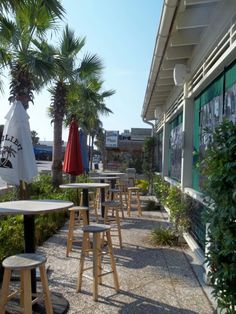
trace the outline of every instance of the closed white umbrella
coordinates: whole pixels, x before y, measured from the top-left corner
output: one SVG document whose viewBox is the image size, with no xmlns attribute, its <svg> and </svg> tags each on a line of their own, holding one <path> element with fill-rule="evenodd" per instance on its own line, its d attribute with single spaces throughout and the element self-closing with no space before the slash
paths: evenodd
<svg viewBox="0 0 236 314">
<path fill-rule="evenodd" d="M 13 185 L 20 185 L 20 180 L 28 183 L 32 182 L 32 179 L 38 174 L 37 168 L 32 142 L 30 129 L 29 122 L 29 117 L 22 104 L 20 101 L 16 101 L 11 108 L 5 117 L 6 121 L 3 132 L 0 151 L 0 177 L 6 182 Z"/>
</svg>

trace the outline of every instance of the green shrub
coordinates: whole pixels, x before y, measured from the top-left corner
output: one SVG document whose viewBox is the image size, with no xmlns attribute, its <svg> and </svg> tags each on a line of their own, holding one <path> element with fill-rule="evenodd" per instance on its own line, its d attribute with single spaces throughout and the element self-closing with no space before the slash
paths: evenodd
<svg viewBox="0 0 236 314">
<path fill-rule="evenodd" d="M 190 222 L 189 218 L 187 205 L 184 199 L 184 196 L 181 191 L 177 187 L 173 186 L 171 186 L 165 200 L 165 204 L 170 211 L 170 219 L 171 221 L 174 225 L 176 232 L 180 235 L 184 232 L 188 230 Z"/>
<path fill-rule="evenodd" d="M 7 256 L 22 252 L 24 248 L 23 223 L 23 215 L 8 216 L 4 216 L 0 218 L 0 262 Z M 36 181 L 29 185 L 29 194 L 31 199 L 47 199 L 66 200 L 70 200 L 76 204 L 77 196 L 75 189 L 55 189 L 52 187 L 50 175 L 42 174 L 44 175 L 39 175 Z M 40 245 L 47 239 L 55 233 L 59 228 L 63 226 L 68 216 L 67 211 L 63 212 L 57 213 L 51 213 L 43 215 L 39 215 L 35 216 L 35 239 L 36 245 Z M 0 196 L 0 202 L 10 201 L 18 199 L 19 188 L 14 188 L 12 191 Z M 84 180 L 84 178 L 80 178 L 77 180 Z"/>
<path fill-rule="evenodd" d="M 148 192 L 149 182 L 146 180 L 138 180 L 136 182 L 136 186 L 141 190 L 141 194 L 142 192 L 145 196 Z"/>
<path fill-rule="evenodd" d="M 208 203 L 210 204 L 206 217 L 209 224 L 208 233 L 208 248 L 206 260 L 210 268 L 209 277 L 210 281 L 213 286 L 213 294 L 217 299 L 219 308 L 224 309 L 226 313 L 236 313 L 236 125 L 231 122 L 224 120 L 215 130 L 213 134 L 213 140 L 211 146 L 207 149 L 204 161 L 201 167 L 204 176 L 208 178 L 205 182 L 204 187 L 204 191 L 210 198 L 213 202 Z"/>
<path fill-rule="evenodd" d="M 1 217 L 0 222 L 0 260 L 3 260 L 5 257 L 18 252 L 22 252 L 24 248 L 23 237 L 23 216 L 21 215 L 17 215 L 15 216 L 7 216 Z"/>
<path fill-rule="evenodd" d="M 165 181 L 164 180 L 161 176 L 157 175 L 154 178 L 154 191 L 155 195 L 159 201 L 164 207 L 166 199 L 166 198 L 169 192 L 169 184 Z"/>
<path fill-rule="evenodd" d="M 170 246 L 177 245 L 178 243 L 178 238 L 175 233 L 174 230 L 167 228 L 159 227 L 161 228 L 155 229 L 151 231 L 150 240 L 153 245 Z"/>
<path fill-rule="evenodd" d="M 59 228 L 61 228 L 64 224 L 68 216 L 67 217 L 67 212 L 61 212 L 59 213 L 53 213 L 42 215 L 38 215 L 35 220 L 35 226 L 36 224 L 35 231 L 35 237 L 36 245 L 42 245 L 44 241 L 45 241 L 50 237 L 57 232 Z"/>
</svg>

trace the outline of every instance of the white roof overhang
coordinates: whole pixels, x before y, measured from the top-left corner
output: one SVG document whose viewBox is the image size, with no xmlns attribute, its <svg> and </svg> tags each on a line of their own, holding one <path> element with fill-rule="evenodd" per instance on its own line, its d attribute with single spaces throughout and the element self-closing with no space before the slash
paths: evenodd
<svg viewBox="0 0 236 314">
<path fill-rule="evenodd" d="M 210 17 L 213 13 L 215 8 L 219 2 L 224 0 L 165 0 L 163 6 L 162 13 L 156 40 L 151 66 L 150 72 L 145 95 L 142 111 L 142 118 L 147 121 L 151 120 L 155 120 L 155 109 L 158 107 L 164 108 L 164 107 L 169 96 L 175 87 L 173 76 L 173 71 L 176 64 L 183 64 L 187 65 L 192 56 L 194 48 L 199 44 L 200 40 L 208 26 L 210 19 Z"/>
</svg>

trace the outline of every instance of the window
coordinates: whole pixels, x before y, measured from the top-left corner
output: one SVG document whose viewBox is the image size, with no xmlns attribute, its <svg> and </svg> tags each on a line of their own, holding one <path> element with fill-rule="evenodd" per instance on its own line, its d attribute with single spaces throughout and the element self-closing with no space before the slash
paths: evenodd
<svg viewBox="0 0 236 314">
<path fill-rule="evenodd" d="M 183 129 L 182 120 L 183 116 L 181 112 L 175 119 L 170 122 L 170 128 L 169 149 L 169 177 L 178 181 L 180 181 L 181 177 L 181 165 L 182 153 L 183 133 Z"/>
<path fill-rule="evenodd" d="M 161 131 L 161 132 L 157 134 L 157 170 L 158 172 L 162 172 L 162 155 L 163 139 L 163 131 Z"/>
<path fill-rule="evenodd" d="M 194 106 L 194 136 L 193 140 L 194 144 L 193 161 L 193 188 L 200 191 L 205 178 L 200 175 L 199 170 L 199 163 L 204 160 L 206 150 L 212 140 L 212 136 L 208 132 L 213 131 L 222 120 L 225 117 L 235 123 L 236 121 L 236 63 L 235 63 L 229 67 L 215 80 L 195 99 Z"/>
</svg>

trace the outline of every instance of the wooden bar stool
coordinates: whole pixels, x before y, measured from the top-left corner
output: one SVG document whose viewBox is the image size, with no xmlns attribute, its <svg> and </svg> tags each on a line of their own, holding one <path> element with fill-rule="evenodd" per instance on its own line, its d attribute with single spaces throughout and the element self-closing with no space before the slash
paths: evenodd
<svg viewBox="0 0 236 314">
<path fill-rule="evenodd" d="M 0 307 L 0 313 L 3 314 L 5 313 L 7 302 L 18 294 L 20 294 L 20 303 L 19 308 L 21 308 L 21 312 L 25 314 L 32 314 L 32 305 L 38 302 L 39 298 L 43 297 L 38 294 L 33 296 L 31 289 L 31 270 L 39 267 L 40 273 L 40 277 L 43 290 L 43 293 L 46 311 L 47 314 L 53 314 L 53 310 L 48 286 L 48 282 L 45 267 L 46 257 L 38 254 L 30 253 L 26 253 L 24 254 L 20 254 L 8 257 L 4 260 L 2 264 L 4 268 L 4 274 L 3 278 L 1 298 Z M 11 275 L 12 271 L 20 271 L 20 290 L 10 293 L 10 285 Z M 36 298 L 32 300 L 32 296 Z"/>
<path fill-rule="evenodd" d="M 119 213 L 120 205 L 120 201 L 110 200 L 112 201 L 106 201 L 101 204 L 105 207 L 104 218 L 104 223 L 106 224 L 110 224 L 111 226 L 111 236 L 113 237 L 117 237 L 118 235 L 119 240 L 120 248 L 122 248 L 122 241 L 121 230 Z M 115 212 L 115 216 L 114 214 Z"/>
<path fill-rule="evenodd" d="M 95 218 L 96 216 L 96 221 L 98 221 L 98 212 L 97 208 L 98 210 L 97 199 L 97 190 L 95 194 L 93 191 L 89 191 L 88 193 L 89 201 L 89 207 L 94 210 Z M 80 206 L 83 206 L 83 192 L 81 192 L 80 201 Z"/>
<path fill-rule="evenodd" d="M 132 206 L 136 206 L 138 211 L 138 216 L 142 216 L 141 206 L 140 201 L 140 192 L 139 194 L 140 189 L 137 187 L 128 187 L 128 201 L 127 214 L 130 218 L 131 208 Z M 135 201 L 136 205 L 132 204 L 132 201 Z"/>
<path fill-rule="evenodd" d="M 122 219 L 124 219 L 124 214 L 123 203 L 122 194 L 122 190 L 118 188 L 113 188 L 115 189 L 110 189 L 110 195 L 112 196 L 111 199 L 112 200 L 118 201 L 120 204 L 120 208 L 119 208 L 122 214 Z"/>
<path fill-rule="evenodd" d="M 89 207 L 81 206 L 75 206 L 68 209 L 68 210 L 70 213 L 69 224 L 67 240 L 67 245 L 66 256 L 68 257 L 70 252 L 72 251 L 73 240 L 74 238 L 74 233 L 76 222 L 76 213 L 78 216 L 78 223 L 80 224 L 81 219 L 82 221 L 82 225 L 84 226 L 89 224 L 89 220 L 88 218 L 90 209 Z"/>
<path fill-rule="evenodd" d="M 98 284 L 102 284 L 102 276 L 112 273 L 114 282 L 115 290 L 118 291 L 119 289 L 119 284 L 115 261 L 113 253 L 111 236 L 110 231 L 110 226 L 102 224 L 98 224 L 94 225 L 88 225 L 83 228 L 84 235 L 83 238 L 83 243 L 80 262 L 79 275 L 78 274 L 77 292 L 81 291 L 82 284 L 82 280 L 84 271 L 91 269 L 93 270 L 93 297 L 94 301 L 98 301 Z M 111 271 L 107 272 L 102 272 L 102 255 L 108 254 L 110 258 Z M 84 268 L 85 258 L 86 254 L 89 250 L 93 252 L 93 267 Z M 86 244 L 87 239 L 90 233 L 93 234 L 93 248 L 88 250 L 87 251 Z M 107 240 L 108 246 L 108 252 L 104 252 L 102 246 L 102 239 L 105 232 Z"/>
</svg>

